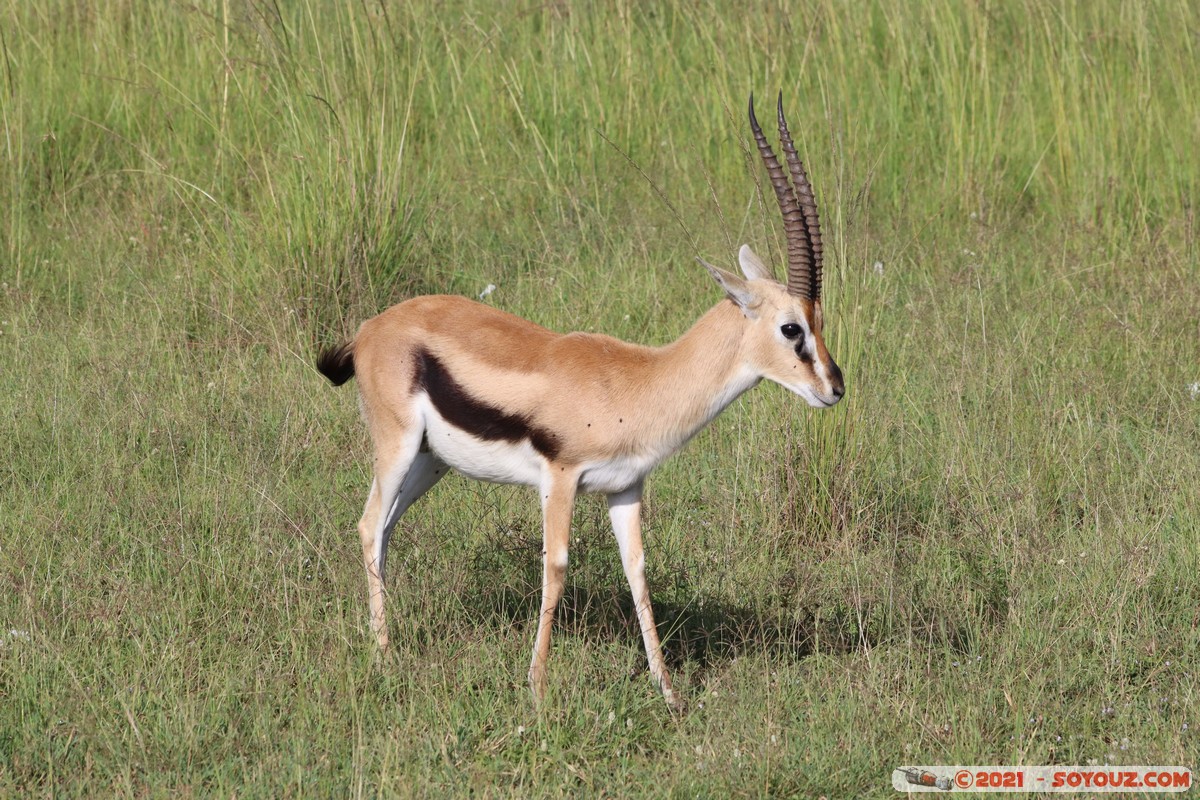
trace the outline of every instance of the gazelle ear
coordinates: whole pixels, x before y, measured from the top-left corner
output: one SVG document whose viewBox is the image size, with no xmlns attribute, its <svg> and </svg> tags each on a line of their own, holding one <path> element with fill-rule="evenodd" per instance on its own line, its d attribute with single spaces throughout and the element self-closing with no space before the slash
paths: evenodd
<svg viewBox="0 0 1200 800">
<path fill-rule="evenodd" d="M 752 280 L 773 280 L 773 275 L 771 271 L 757 254 L 747 245 L 742 245 L 738 252 L 739 264 L 747 279 Z"/>
<path fill-rule="evenodd" d="M 757 308 L 761 301 L 744 279 L 732 273 L 710 264 L 702 259 L 696 259 L 703 265 L 723 289 L 728 297 L 739 307 L 744 315 L 751 320 L 757 318 Z"/>
</svg>

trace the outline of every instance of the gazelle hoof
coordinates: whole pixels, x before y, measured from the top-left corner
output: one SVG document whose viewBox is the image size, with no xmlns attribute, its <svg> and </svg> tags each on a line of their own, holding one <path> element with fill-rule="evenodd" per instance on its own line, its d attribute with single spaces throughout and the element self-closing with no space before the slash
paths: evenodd
<svg viewBox="0 0 1200 800">
<path fill-rule="evenodd" d="M 675 714 L 681 714 L 685 709 L 685 705 L 681 697 L 671 688 L 663 689 L 662 695 L 672 713 Z"/>
</svg>

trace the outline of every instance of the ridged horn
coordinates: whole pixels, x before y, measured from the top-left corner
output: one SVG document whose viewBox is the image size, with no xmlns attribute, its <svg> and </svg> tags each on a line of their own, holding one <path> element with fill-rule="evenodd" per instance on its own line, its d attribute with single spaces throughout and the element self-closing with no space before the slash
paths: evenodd
<svg viewBox="0 0 1200 800">
<path fill-rule="evenodd" d="M 786 128 L 782 113 L 782 93 L 780 93 L 779 112 L 781 140 L 793 179 L 802 190 L 795 192 L 763 133 L 754 113 L 753 94 L 749 97 L 749 119 L 752 131 L 778 201 L 783 219 L 788 250 L 788 271 L 787 290 L 790 294 L 812 300 L 819 300 L 820 280 L 820 248 L 819 227 L 813 193 Z"/>
<path fill-rule="evenodd" d="M 808 246 L 811 254 L 812 269 L 807 291 L 803 295 L 815 301 L 820 299 L 822 278 L 823 252 L 818 211 L 814 192 L 803 165 L 794 146 L 784 115 L 782 103 L 782 92 L 779 93 L 777 108 L 779 132 L 781 144 L 792 180 L 797 201 L 804 220 Z M 789 265 L 789 291 L 793 280 L 793 275 Z M 796 280 L 803 280 L 803 276 L 797 275 Z"/>
</svg>

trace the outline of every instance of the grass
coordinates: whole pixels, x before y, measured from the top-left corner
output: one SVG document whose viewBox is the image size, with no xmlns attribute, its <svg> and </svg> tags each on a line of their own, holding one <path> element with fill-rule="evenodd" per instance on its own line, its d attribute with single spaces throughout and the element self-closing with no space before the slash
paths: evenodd
<svg viewBox="0 0 1200 800">
<path fill-rule="evenodd" d="M 207 5 L 4 1 L 0 6 L 0 795 L 147 796 L 443 795 L 891 796 L 890 771 L 901 764 L 1197 764 L 1200 580 L 1200 332 L 1197 316 L 1197 11 L 1190 3 L 760 4 L 732 13 L 705 4 L 542 5 L 216 2 Z M 782 89 L 822 202 L 831 255 L 826 284 L 829 345 L 847 376 L 848 400 L 819 415 L 772 385 L 751 392 L 649 481 L 648 572 L 666 646 L 690 711 L 673 719 L 651 686 L 602 501 L 586 497 L 577 508 L 567 595 L 550 664 L 550 701 L 535 713 L 524 685 L 539 583 L 539 516 L 529 491 L 448 479 L 406 517 L 391 543 L 393 653 L 377 656 L 366 626 L 365 585 L 355 527 L 368 484 L 368 445 L 351 391 L 332 391 L 311 366 L 314 353 L 387 305 L 417 293 L 495 291 L 487 301 L 556 329 L 592 329 L 651 344 L 673 339 L 719 296 L 692 256 L 729 264 L 742 241 L 781 262 L 777 218 L 745 143 L 744 98 Z"/>
</svg>

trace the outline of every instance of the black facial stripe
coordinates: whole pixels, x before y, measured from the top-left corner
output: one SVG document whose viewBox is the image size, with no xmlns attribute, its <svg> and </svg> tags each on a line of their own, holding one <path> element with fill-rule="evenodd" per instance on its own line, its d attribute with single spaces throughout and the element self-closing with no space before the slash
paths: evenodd
<svg viewBox="0 0 1200 800">
<path fill-rule="evenodd" d="M 802 362 L 809 364 L 813 362 L 811 355 L 809 355 L 805 348 L 805 343 L 802 339 L 795 347 L 796 354 Z"/>
<path fill-rule="evenodd" d="M 549 459 L 554 459 L 560 451 L 560 443 L 554 434 L 532 424 L 526 415 L 508 413 L 472 397 L 449 373 L 439 359 L 426 351 L 417 353 L 415 383 L 426 391 L 439 414 L 451 424 L 472 435 L 485 440 L 517 442 L 527 438 L 537 451 Z"/>
</svg>

